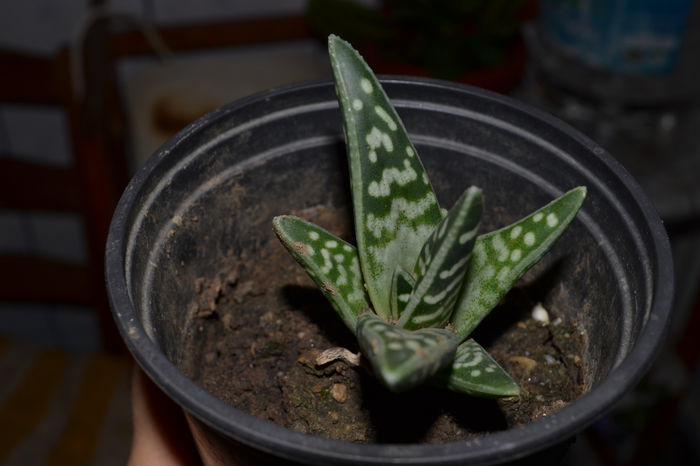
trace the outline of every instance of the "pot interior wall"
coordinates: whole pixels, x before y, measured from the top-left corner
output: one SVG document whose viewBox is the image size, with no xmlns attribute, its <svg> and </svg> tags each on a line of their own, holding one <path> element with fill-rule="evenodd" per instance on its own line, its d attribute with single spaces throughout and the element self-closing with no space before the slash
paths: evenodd
<svg viewBox="0 0 700 466">
<path fill-rule="evenodd" d="M 347 208 L 350 199 L 341 123 L 332 88 L 320 85 L 311 99 L 300 92 L 291 92 L 274 102 L 259 99 L 223 109 L 191 126 L 159 154 L 130 221 L 133 232 L 127 247 L 127 271 L 129 291 L 148 333 L 176 366 L 184 359 L 181 353 L 197 278 L 212 279 L 222 269 L 243 257 L 254 260 L 265 242 L 276 241 L 271 228 L 271 217 L 320 204 Z M 387 91 L 394 100 L 432 179 L 442 205 L 448 208 L 468 185 L 481 186 L 485 195 L 484 232 L 507 225 L 577 185 L 587 185 L 590 191 L 581 213 L 552 251 L 523 278 L 548 308 L 581 322 L 589 341 L 585 358 L 589 382 L 593 387 L 626 355 L 641 330 L 652 302 L 647 232 L 632 233 L 638 213 L 629 193 L 611 188 L 616 181 L 588 141 L 565 132 L 548 120 L 534 117 L 506 103 L 470 93 L 455 95 L 454 90 L 439 89 L 425 102 L 418 86 L 387 82 Z M 582 159 L 590 162 L 585 170 L 579 163 Z"/>
</svg>

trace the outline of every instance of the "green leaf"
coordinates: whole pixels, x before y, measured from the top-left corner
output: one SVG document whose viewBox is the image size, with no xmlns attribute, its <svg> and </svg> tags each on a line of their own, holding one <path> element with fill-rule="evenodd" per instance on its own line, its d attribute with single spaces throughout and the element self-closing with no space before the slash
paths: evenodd
<svg viewBox="0 0 700 466">
<path fill-rule="evenodd" d="M 357 336 L 361 348 L 379 379 L 390 389 L 396 392 L 405 391 L 423 382 L 451 363 L 455 354 L 459 340 L 456 334 L 446 329 L 423 329 L 415 331 L 404 330 L 385 321 L 373 314 L 368 313 L 361 316 L 358 320 Z"/>
<path fill-rule="evenodd" d="M 406 270 L 412 269 L 421 247 L 441 218 L 439 207 L 434 193 L 416 150 L 408 138 L 405 128 L 373 73 L 358 53 L 346 42 L 335 36 L 329 36 L 329 52 L 338 96 L 343 117 L 350 172 L 357 241 L 361 267 L 375 312 L 386 320 L 391 316 L 390 295 L 392 277 L 398 264 Z"/>
<path fill-rule="evenodd" d="M 397 266 L 392 280 L 391 299 L 391 305 L 392 319 L 397 320 L 403 312 L 408 302 L 415 283 L 414 277 L 400 266 Z"/>
<path fill-rule="evenodd" d="M 368 298 L 364 290 L 357 252 L 355 247 L 314 224 L 293 216 L 278 216 L 273 219 L 274 231 L 293 257 L 300 263 L 334 307 L 350 330 L 354 333 L 357 327 L 357 316 L 371 308 Z"/>
<path fill-rule="evenodd" d="M 519 395 L 519 388 L 517 384 L 507 372 L 477 343 L 472 339 L 470 339 L 459 345 L 451 367 L 445 368 L 436 375 L 435 382 L 452 390 L 480 397 L 502 397 Z"/>
<path fill-rule="evenodd" d="M 480 223 L 482 208 L 482 197 L 481 190 L 471 186 L 461 197 L 424 244 L 415 266 L 414 273 L 417 278 L 409 301 L 397 324 L 411 330 L 420 328 L 444 326 L 451 316 L 463 285 L 471 253 Z"/>
<path fill-rule="evenodd" d="M 486 315 L 491 311 L 526 271 L 544 255 L 561 235 L 577 213 L 586 195 L 586 187 L 577 187 L 554 201 L 512 225 L 477 238 L 467 273 L 466 282 L 451 323 L 462 338 L 466 338 Z"/>
</svg>

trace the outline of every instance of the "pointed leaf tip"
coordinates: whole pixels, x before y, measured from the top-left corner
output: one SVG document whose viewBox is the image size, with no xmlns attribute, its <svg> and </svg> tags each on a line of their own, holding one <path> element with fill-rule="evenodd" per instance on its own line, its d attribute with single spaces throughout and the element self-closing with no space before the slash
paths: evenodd
<svg viewBox="0 0 700 466">
<path fill-rule="evenodd" d="M 516 283 L 524 273 L 538 261 L 564 232 L 580 208 L 586 195 L 586 187 L 579 187 L 573 189 L 550 203 L 520 220 L 504 228 L 478 237 L 474 246 L 472 257 L 467 273 L 466 283 L 458 302 L 452 320 L 453 325 L 462 337 L 466 338 L 479 323 L 496 305 Z"/>
<path fill-rule="evenodd" d="M 391 296 L 391 306 L 392 318 L 394 321 L 400 318 L 407 305 L 415 283 L 414 277 L 399 265 L 397 265 L 392 281 Z"/>
<path fill-rule="evenodd" d="M 273 218 L 273 228 L 280 240 L 294 258 L 306 271 L 333 306 L 351 331 L 356 332 L 357 316 L 371 307 L 365 293 L 356 248 L 318 226 L 296 217 L 286 215 Z"/>
<path fill-rule="evenodd" d="M 423 329 L 415 331 L 408 331 L 395 326 L 372 314 L 364 314 L 358 320 L 357 337 L 363 352 L 369 361 L 375 373 L 387 388 L 396 392 L 405 391 L 418 385 L 435 374 L 441 369 L 449 365 L 453 359 L 459 341 L 457 335 L 445 329 Z"/>
<path fill-rule="evenodd" d="M 390 292 L 393 274 L 398 264 L 410 272 L 424 242 L 442 218 L 434 192 L 420 159 L 398 115 L 372 71 L 360 55 L 351 45 L 332 35 L 329 39 L 329 53 L 345 130 L 358 249 L 362 271 L 368 287 L 368 293 L 376 313 L 387 320 L 391 314 Z"/>
<path fill-rule="evenodd" d="M 423 245 L 414 269 L 416 280 L 410 299 L 398 322 L 399 326 L 410 329 L 444 326 L 451 316 L 464 283 L 471 253 L 480 223 L 483 203 L 481 189 L 472 187 L 466 190 Z"/>
<path fill-rule="evenodd" d="M 470 339 L 459 345 L 453 362 L 450 367 L 442 370 L 435 378 L 436 383 L 455 391 L 469 394 L 473 396 L 492 398 L 497 397 L 519 396 L 520 390 L 514 379 L 473 339 Z"/>
</svg>

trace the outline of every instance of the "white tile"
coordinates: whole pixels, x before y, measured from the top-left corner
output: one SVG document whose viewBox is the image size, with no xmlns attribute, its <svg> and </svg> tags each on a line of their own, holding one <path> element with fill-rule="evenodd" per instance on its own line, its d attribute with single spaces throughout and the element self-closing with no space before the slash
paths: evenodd
<svg viewBox="0 0 700 466">
<path fill-rule="evenodd" d="M 56 108 L 38 106 L 4 105 L 0 108 L 0 125 L 2 125 L 3 135 L 6 139 L 3 143 L 3 149 L 23 160 L 59 167 L 68 167 L 72 165 L 72 154 L 66 117 L 63 111 Z"/>
<path fill-rule="evenodd" d="M 20 303 L 6 303 L 0 302 L 0 334 L 17 340 L 42 346 L 74 351 L 96 351 L 100 349 L 100 338 L 98 320 L 95 312 L 89 309 L 78 307 Z"/>
<path fill-rule="evenodd" d="M 90 309 L 73 307 L 61 307 L 49 317 L 54 335 L 56 346 L 66 350 L 83 351 L 96 351 L 100 349 L 101 344 L 99 324 L 96 312 Z"/>
<path fill-rule="evenodd" d="M 29 52 L 48 54 L 54 53 L 59 47 L 66 44 L 68 38 L 76 26 L 85 5 L 85 0 L 33 0 L 31 1 L 6 1 L 0 2 L 0 46 L 12 49 L 17 49 Z"/>
<path fill-rule="evenodd" d="M 51 325 L 49 315 L 52 310 L 47 307 L 34 305 L 10 303 L 0 303 L 0 333 L 4 335 L 18 340 L 37 344 L 43 346 L 55 346 L 55 334 L 51 329 Z"/>
<path fill-rule="evenodd" d="M 22 221 L 20 214 L 14 211 L 10 211 L 0 210 L 0 253 L 14 253 L 19 254 L 28 252 L 29 246 L 23 230 Z"/>
<path fill-rule="evenodd" d="M 87 249 L 82 221 L 79 215 L 68 213 L 36 212 L 0 210 L 0 253 L 29 254 L 74 263 L 85 263 L 87 259 Z"/>
<path fill-rule="evenodd" d="M 82 222 L 80 217 L 74 214 L 52 213 L 31 213 L 30 216 L 35 244 L 32 247 L 32 253 L 64 261 L 78 263 L 85 263 L 87 259 L 87 250 Z"/>
</svg>

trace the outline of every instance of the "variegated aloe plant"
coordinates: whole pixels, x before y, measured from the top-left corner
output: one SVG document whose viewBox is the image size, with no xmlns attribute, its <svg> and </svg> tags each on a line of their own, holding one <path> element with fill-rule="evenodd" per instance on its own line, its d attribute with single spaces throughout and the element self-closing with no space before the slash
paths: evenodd
<svg viewBox="0 0 700 466">
<path fill-rule="evenodd" d="M 426 173 L 401 121 L 373 73 L 361 57 L 349 44 L 332 35 L 329 39 L 329 51 L 344 124 L 351 180 L 357 248 L 308 221 L 292 216 L 278 216 L 273 221 L 275 232 L 292 255 L 306 270 L 332 304 L 349 329 L 356 335 L 361 349 L 377 377 L 391 390 L 402 391 L 427 381 L 473 395 L 492 397 L 518 395 L 518 385 L 480 345 L 467 337 L 527 270 L 543 256 L 575 216 L 586 194 L 584 186 L 576 188 L 514 224 L 488 234 L 478 235 L 482 206 L 482 191 L 474 186 L 466 190 L 448 213 L 440 208 Z"/>
</svg>

